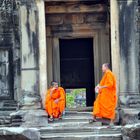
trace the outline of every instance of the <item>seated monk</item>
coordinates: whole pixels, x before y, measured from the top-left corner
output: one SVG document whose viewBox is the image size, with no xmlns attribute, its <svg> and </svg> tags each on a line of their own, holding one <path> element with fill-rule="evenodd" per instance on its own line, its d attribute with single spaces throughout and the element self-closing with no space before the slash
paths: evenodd
<svg viewBox="0 0 140 140">
<path fill-rule="evenodd" d="M 112 125 L 115 118 L 115 110 L 117 105 L 117 101 L 116 86 L 116 79 L 114 75 L 109 68 L 109 64 L 107 63 L 106 63 L 102 65 L 102 70 L 104 74 L 103 77 L 100 82 L 95 89 L 97 92 L 98 90 L 98 95 L 94 103 L 93 112 L 93 121 L 96 121 L 97 116 L 99 118 L 105 118 L 110 119 L 110 124 Z"/>
<path fill-rule="evenodd" d="M 49 121 L 53 121 L 55 117 L 56 118 L 61 118 L 64 110 L 65 108 L 65 92 L 63 88 L 62 87 L 58 87 L 58 83 L 53 81 L 52 83 L 51 81 L 51 86 L 48 90 L 46 94 L 45 107 L 46 112 L 48 113 Z"/>
</svg>

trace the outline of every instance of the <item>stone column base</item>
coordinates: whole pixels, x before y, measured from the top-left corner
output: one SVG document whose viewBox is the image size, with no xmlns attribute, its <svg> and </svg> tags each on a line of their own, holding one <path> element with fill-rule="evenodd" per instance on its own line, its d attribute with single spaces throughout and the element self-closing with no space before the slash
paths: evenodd
<svg viewBox="0 0 140 140">
<path fill-rule="evenodd" d="M 121 108 L 120 113 L 120 123 L 123 125 L 129 124 L 140 123 L 140 119 L 139 121 L 140 118 L 138 114 L 140 113 L 140 108 Z"/>
<path fill-rule="evenodd" d="M 41 109 L 42 107 L 41 101 L 41 97 L 39 95 L 28 92 L 24 92 L 19 104 L 20 104 L 20 109 Z"/>
</svg>

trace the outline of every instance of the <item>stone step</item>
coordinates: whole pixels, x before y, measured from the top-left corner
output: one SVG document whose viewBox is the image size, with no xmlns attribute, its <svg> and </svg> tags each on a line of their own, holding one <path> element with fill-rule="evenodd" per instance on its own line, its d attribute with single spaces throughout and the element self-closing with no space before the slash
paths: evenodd
<svg viewBox="0 0 140 140">
<path fill-rule="evenodd" d="M 109 126 L 102 126 L 102 121 L 108 122 L 107 121 L 109 120 L 99 120 L 99 122 L 97 122 L 89 123 L 89 119 L 93 118 L 92 117 L 92 112 L 88 112 L 70 111 L 65 111 L 65 115 L 63 116 L 62 120 L 57 120 L 57 119 L 53 122 L 49 123 L 48 126 L 40 129 L 41 139 L 42 140 L 65 140 L 65 139 L 69 140 L 73 139 L 74 140 L 86 140 L 84 139 L 93 140 L 115 140 L 121 140 L 121 127 L 119 126 L 115 126 L 112 128 L 106 128 Z"/>
<path fill-rule="evenodd" d="M 69 125 L 69 124 L 73 125 L 86 124 L 84 125 L 89 124 L 89 120 L 93 118 L 92 117 L 91 112 L 87 113 L 81 112 L 83 113 L 76 113 L 70 114 L 72 113 L 66 113 L 63 117 L 63 118 L 59 120 L 60 119 L 54 119 L 54 120 L 53 124 L 52 122 L 50 123 L 55 125 L 56 124 L 65 125 Z M 95 123 L 99 125 L 96 126 L 101 126 L 103 122 L 103 124 L 109 124 L 110 122 L 110 120 L 108 119 L 96 119 L 99 121 Z"/>
<path fill-rule="evenodd" d="M 17 102 L 16 102 L 12 100 L 6 100 L 0 103 L 0 111 L 14 111 L 18 109 L 18 107 Z"/>
<path fill-rule="evenodd" d="M 83 119 L 79 118 L 81 119 L 75 118 L 71 118 L 73 119 L 67 118 L 63 118 L 65 119 L 59 120 L 54 119 L 54 122 L 49 122 L 49 125 L 54 126 L 59 126 L 59 125 L 64 127 L 67 126 L 74 126 L 72 127 L 77 126 L 84 126 L 82 125 L 91 126 L 95 126 L 93 125 L 98 126 L 107 125 L 111 122 L 108 120 L 102 119 L 98 119 L 98 121 L 93 123 L 89 123 L 90 119 L 88 118 L 81 118 Z"/>
<path fill-rule="evenodd" d="M 17 109 L 17 107 L 7 107 L 3 106 L 5 107 L 0 107 L 0 111 L 6 111 L 4 110 L 11 111 L 16 111 Z"/>
<path fill-rule="evenodd" d="M 81 118 L 82 120 L 82 116 L 85 120 L 90 119 L 92 118 L 92 112 L 86 112 L 72 111 L 66 111 L 64 117 L 67 117 L 72 119 L 77 118 Z M 119 122 L 119 114 L 116 110 L 116 118 L 114 122 L 116 123 L 114 124 L 118 124 Z M 104 123 L 104 120 L 98 120 L 102 122 L 103 121 Z M 105 123 L 106 123 L 106 122 L 105 121 Z M 108 125 L 108 122 L 107 123 Z"/>
<path fill-rule="evenodd" d="M 88 106 L 90 107 L 82 107 L 70 108 L 66 108 L 66 112 L 68 109 L 68 111 L 72 111 L 83 112 L 92 112 L 93 108 L 93 106 Z"/>
<path fill-rule="evenodd" d="M 9 125 L 12 127 L 18 127 L 23 123 L 21 122 L 13 122 Z"/>
<path fill-rule="evenodd" d="M 88 123 L 90 122 L 54 122 L 56 123 L 52 123 L 50 124 L 49 122 L 48 126 L 51 127 L 59 127 L 63 128 L 68 127 L 81 127 L 88 126 L 86 127 L 91 126 L 95 126 L 93 125 L 97 126 L 101 126 L 103 124 L 100 122 L 96 122 L 93 124 Z"/>
<path fill-rule="evenodd" d="M 40 133 L 43 135 L 53 134 L 53 133 L 57 134 L 62 133 L 75 133 L 73 134 L 78 133 L 91 132 L 97 134 L 97 133 L 100 134 L 120 134 L 121 132 L 121 127 L 119 126 L 115 126 L 111 128 L 108 128 L 108 126 L 97 126 L 93 125 L 95 126 L 91 125 L 93 126 L 85 126 L 81 127 L 77 126 L 78 127 L 71 127 L 73 126 L 69 127 L 64 127 L 66 128 L 60 127 L 50 127 L 42 128 L 40 129 Z"/>
<path fill-rule="evenodd" d="M 72 112 L 67 112 L 63 117 L 62 119 L 58 120 L 59 119 L 54 119 L 54 122 L 50 122 L 49 125 L 55 127 L 59 126 L 64 127 L 69 127 L 74 126 L 72 127 L 82 126 L 80 127 L 85 126 L 90 126 L 93 124 L 89 124 L 89 120 L 93 118 L 92 117 L 91 113 L 83 113 L 85 112 L 79 113 L 75 112 L 71 113 Z M 96 126 L 100 126 L 103 124 L 100 122 L 95 122 L 94 125 L 96 124 Z"/>
<path fill-rule="evenodd" d="M 64 116 L 62 119 L 58 120 L 59 119 L 54 119 L 55 121 L 55 123 L 61 123 L 68 122 L 66 123 L 71 122 L 80 122 L 78 123 L 83 122 L 89 122 L 89 119 L 91 119 L 91 117 L 81 116 Z"/>
<path fill-rule="evenodd" d="M 56 135 L 52 134 L 54 135 L 45 136 L 41 136 L 41 140 L 122 140 L 122 138 L 121 134 L 103 134 L 103 135 L 88 133 L 84 133 L 74 134 L 73 136 L 73 133 L 69 134 L 63 134 L 63 133 L 59 135 Z"/>
<path fill-rule="evenodd" d="M 86 127 L 82 126 L 84 127 L 79 127 L 63 128 L 53 128 L 55 127 L 50 128 L 46 128 L 40 129 L 41 139 L 42 140 L 47 140 L 51 139 L 56 140 L 61 140 L 66 139 L 70 140 L 71 139 L 76 140 L 80 140 L 84 139 L 83 140 L 87 139 L 90 140 L 90 139 L 92 140 L 96 139 L 97 140 L 97 137 L 100 140 L 121 140 L 121 127 L 117 126 L 119 127 L 115 126 L 114 128 L 107 128 L 107 126 L 97 127 L 98 126 L 94 127 Z"/>
<path fill-rule="evenodd" d="M 81 115 L 83 114 L 79 115 L 81 114 L 77 115 L 63 115 L 63 118 L 66 119 L 87 119 L 92 118 L 92 115 L 89 114 L 85 115 Z"/>
<path fill-rule="evenodd" d="M 0 109 L 0 116 L 9 116 L 12 112 L 13 114 L 13 111 L 9 111 L 5 110 L 7 111 L 1 111 Z"/>
<path fill-rule="evenodd" d="M 92 112 L 85 112 L 71 111 L 66 111 L 65 114 L 65 116 L 86 116 L 87 117 L 92 116 Z"/>
</svg>

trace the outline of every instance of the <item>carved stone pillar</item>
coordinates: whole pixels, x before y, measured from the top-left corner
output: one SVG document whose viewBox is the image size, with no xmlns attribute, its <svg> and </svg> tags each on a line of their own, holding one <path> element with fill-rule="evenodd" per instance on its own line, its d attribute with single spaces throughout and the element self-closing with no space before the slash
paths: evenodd
<svg viewBox="0 0 140 140">
<path fill-rule="evenodd" d="M 121 112 L 122 122 L 123 124 L 128 123 L 133 123 L 138 121 L 138 114 L 140 106 L 140 94 L 139 85 L 140 81 L 139 76 L 139 50 L 140 50 L 139 45 L 139 41 L 140 41 L 138 29 L 136 25 L 137 25 L 138 16 L 138 0 L 133 1 L 127 0 L 123 0 L 125 1 L 118 1 L 119 9 L 119 26 L 120 46 L 120 98 L 119 96 L 120 102 Z"/>
<path fill-rule="evenodd" d="M 111 18 L 110 16 L 111 26 L 111 50 L 112 66 L 112 70 L 115 74 L 117 81 L 117 92 L 119 97 L 120 81 L 120 51 L 119 36 L 119 9 L 117 0 L 113 0 L 113 1 L 111 0 L 110 3 L 110 14 Z"/>
<path fill-rule="evenodd" d="M 38 30 L 39 26 L 38 24 L 39 20 L 38 13 L 38 9 L 36 5 L 36 2 L 33 0 L 27 1 L 29 0 L 23 0 L 25 1 L 20 1 L 20 14 L 21 34 L 21 48 L 22 46 L 21 53 L 21 60 L 22 58 L 21 65 L 21 92 L 22 96 L 21 103 L 24 109 L 33 108 L 40 108 L 41 106 L 41 100 L 39 92 L 39 35 Z"/>
<path fill-rule="evenodd" d="M 39 20 L 38 18 L 39 22 L 38 28 L 39 30 L 39 89 L 43 107 L 44 107 L 45 99 L 45 92 L 48 87 L 47 88 L 48 83 L 47 80 L 49 75 L 47 75 L 47 70 L 48 68 L 46 67 L 51 65 L 47 65 L 47 53 L 48 55 L 47 50 L 48 46 L 46 46 L 46 34 L 45 19 L 45 2 L 42 0 L 37 0 L 36 2 L 38 10 L 39 14 L 38 12 Z"/>
</svg>

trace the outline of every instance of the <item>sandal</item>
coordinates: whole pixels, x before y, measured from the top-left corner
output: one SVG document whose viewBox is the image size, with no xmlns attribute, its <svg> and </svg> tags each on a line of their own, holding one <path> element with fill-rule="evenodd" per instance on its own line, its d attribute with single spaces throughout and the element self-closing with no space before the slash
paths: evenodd
<svg viewBox="0 0 140 140">
<path fill-rule="evenodd" d="M 59 115 L 58 119 L 59 118 L 60 121 L 62 119 L 62 115 Z"/>
<path fill-rule="evenodd" d="M 97 122 L 97 121 L 94 117 L 93 119 L 89 119 L 89 123 Z"/>
</svg>

